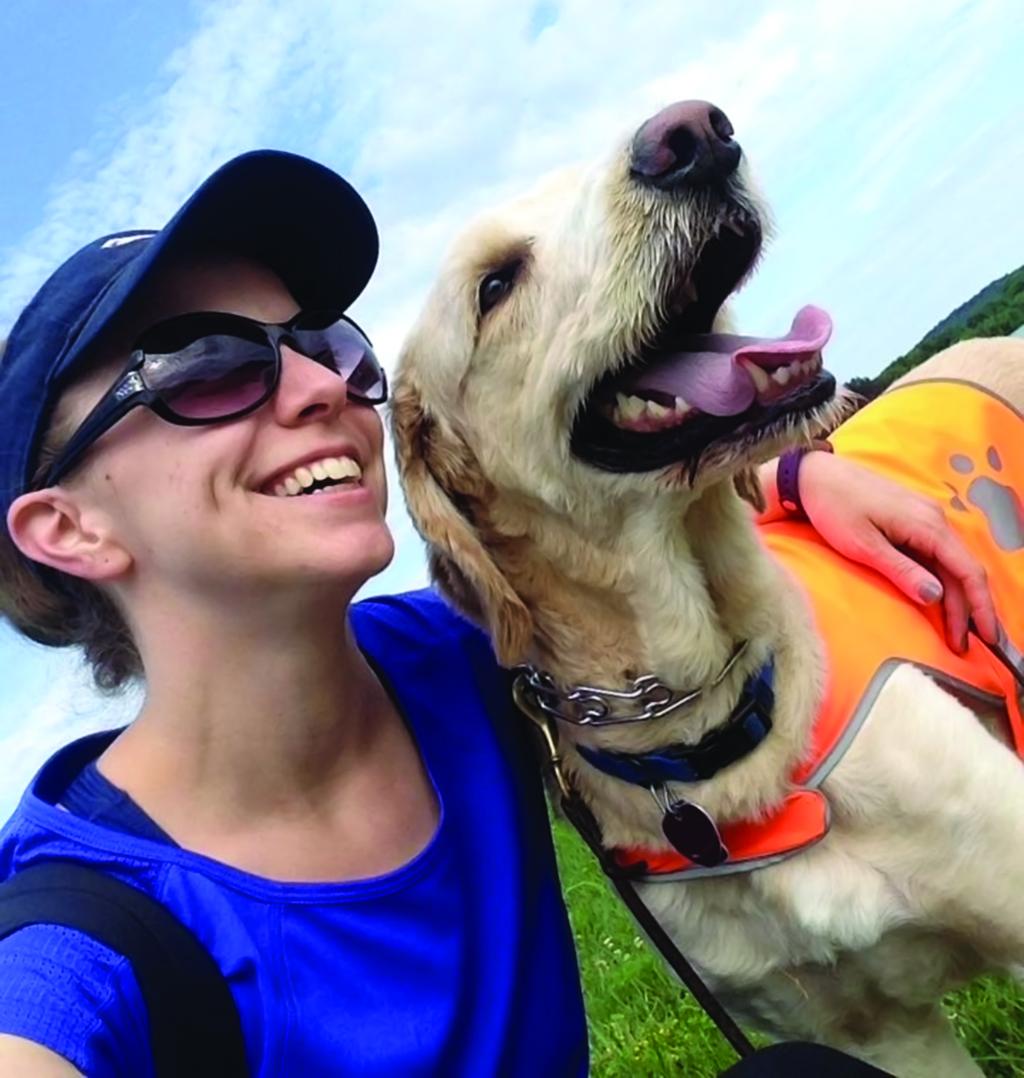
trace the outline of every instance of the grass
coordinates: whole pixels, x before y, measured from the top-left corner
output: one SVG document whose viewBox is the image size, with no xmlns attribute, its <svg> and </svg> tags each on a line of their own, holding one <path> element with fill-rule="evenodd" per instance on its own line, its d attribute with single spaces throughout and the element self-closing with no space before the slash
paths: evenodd
<svg viewBox="0 0 1024 1078">
<path fill-rule="evenodd" d="M 588 850 L 564 821 L 556 820 L 553 825 L 562 881 L 577 944 L 589 1022 L 593 1076 L 597 1078 L 635 1078 L 640 1075 L 712 1078 L 735 1061 L 735 1056 L 702 1010 L 676 983 L 639 935 L 629 915 L 614 897 Z M 987 978 L 949 996 L 945 1003 L 963 1042 L 989 1078 L 1020 1078 L 1024 1073 L 1024 990 L 1010 982 Z"/>
</svg>

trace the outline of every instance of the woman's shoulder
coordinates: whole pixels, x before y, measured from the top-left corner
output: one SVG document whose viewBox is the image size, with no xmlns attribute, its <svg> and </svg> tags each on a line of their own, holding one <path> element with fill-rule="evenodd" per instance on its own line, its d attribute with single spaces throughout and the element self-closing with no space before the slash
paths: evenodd
<svg viewBox="0 0 1024 1078">
<path fill-rule="evenodd" d="M 498 664 L 489 637 L 435 591 L 426 589 L 414 592 L 370 598 L 353 605 L 351 612 L 353 629 L 360 646 L 377 670 L 395 689 L 412 723 L 423 709 L 433 714 L 431 728 L 448 728 L 452 723 L 462 725 L 468 715 L 487 716 L 494 721 L 505 719 L 511 707 L 510 674 Z"/>
<path fill-rule="evenodd" d="M 83 1074 L 100 1076 L 124 1074 L 149 1075 L 152 1070 L 148 1046 L 148 1027 L 145 1005 L 129 960 L 85 934 L 59 925 L 41 924 L 27 926 L 0 940 L 0 1032 L 34 1042 L 62 1056 Z"/>
<path fill-rule="evenodd" d="M 433 627 L 455 632 L 480 634 L 480 629 L 460 613 L 435 589 L 427 587 L 394 594 L 374 595 L 359 600 L 352 607 L 353 615 L 358 618 L 367 617 L 384 619 L 396 623 L 405 621 L 411 627 L 417 626 L 422 629 Z"/>
<path fill-rule="evenodd" d="M 84 932 L 58 924 L 38 923 L 12 929 L 17 916 L 5 906 L 3 928 L 7 934 L 0 938 L 0 1033 L 31 1041 L 65 1058 L 78 1072 L 91 1076 L 152 1073 L 148 1047 L 148 1021 L 142 996 L 129 959 Z M 117 864 L 139 887 L 159 879 L 159 868 L 115 851 L 116 842 L 132 838 L 111 831 L 107 848 L 92 848 L 76 832 L 99 828 L 47 802 L 42 796 L 51 784 L 63 785 L 67 768 L 76 765 L 78 742 L 61 750 L 43 766 L 0 835 L 0 875 L 9 880 L 40 860 L 102 865 Z M 9 896 L 4 884 L 0 884 L 0 895 Z"/>
<path fill-rule="evenodd" d="M 393 595 L 372 596 L 355 603 L 351 610 L 352 622 L 358 639 L 363 645 L 371 638 L 399 640 L 429 649 L 468 648 L 487 657 L 487 661 L 493 662 L 493 654 L 488 639 L 481 629 L 453 607 L 435 590 L 426 588 Z"/>
</svg>

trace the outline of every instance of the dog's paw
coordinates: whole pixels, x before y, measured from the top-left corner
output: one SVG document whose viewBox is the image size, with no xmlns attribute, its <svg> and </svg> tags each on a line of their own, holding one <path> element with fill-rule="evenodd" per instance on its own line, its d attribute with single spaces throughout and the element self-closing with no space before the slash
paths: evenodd
<svg viewBox="0 0 1024 1078">
<path fill-rule="evenodd" d="M 986 453 L 987 474 L 980 473 L 976 462 L 964 454 L 953 454 L 948 461 L 953 471 L 965 477 L 972 477 L 964 492 L 951 482 L 946 483 L 953 495 L 948 503 L 955 511 L 970 512 L 972 506 L 984 515 L 994 540 L 1002 550 L 1013 551 L 1024 548 L 1024 513 L 1019 496 L 1012 488 L 998 481 L 996 475 L 1002 471 L 1002 461 L 996 446 L 989 446 Z"/>
</svg>

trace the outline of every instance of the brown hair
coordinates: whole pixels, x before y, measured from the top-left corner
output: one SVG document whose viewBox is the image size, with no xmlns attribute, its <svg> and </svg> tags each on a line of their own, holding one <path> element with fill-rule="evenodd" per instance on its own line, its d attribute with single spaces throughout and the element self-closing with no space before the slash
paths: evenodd
<svg viewBox="0 0 1024 1078">
<path fill-rule="evenodd" d="M 0 529 L 0 613 L 20 632 L 36 642 L 55 647 L 77 646 L 82 649 L 98 688 L 106 692 L 117 690 L 142 673 L 141 659 L 124 617 L 110 596 L 91 583 L 34 563 L 16 547 L 6 528 Z M 73 432 L 75 420 L 58 404 L 42 444 L 30 486 L 41 485 L 50 465 Z M 4 342 L 0 342 L 0 358 L 3 353 Z"/>
</svg>

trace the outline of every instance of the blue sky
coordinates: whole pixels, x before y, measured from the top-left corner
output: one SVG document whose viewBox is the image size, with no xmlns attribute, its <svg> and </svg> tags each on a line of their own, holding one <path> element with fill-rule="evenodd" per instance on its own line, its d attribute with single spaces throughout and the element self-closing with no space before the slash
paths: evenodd
<svg viewBox="0 0 1024 1078">
<path fill-rule="evenodd" d="M 1016 0 L 724 0 L 714 5 L 677 0 L 572 0 L 514 4 L 492 0 L 398 0 L 388 3 L 318 0 L 196 0 L 146 5 L 124 0 L 5 0 L 0 15 L 5 51 L 0 80 L 3 197 L 0 201 L 0 337 L 50 268 L 103 231 L 159 226 L 208 172 L 234 154 L 263 145 L 289 149 L 318 158 L 350 177 L 371 203 L 384 236 L 379 272 L 356 310 L 386 358 L 393 357 L 450 236 L 473 211 L 519 190 L 553 166 L 601 155 L 663 104 L 684 97 L 707 97 L 727 111 L 776 214 L 779 234 L 760 272 L 736 303 L 740 327 L 750 333 L 781 332 L 806 301 L 829 308 L 837 327 L 827 363 L 840 378 L 875 373 L 989 280 L 1024 263 L 1024 7 Z M 0 627 L 1 811 L 48 749 L 76 731 L 129 714 L 134 701 L 97 705 L 72 657 L 25 645 Z M 396 495 L 393 518 L 400 554 L 377 586 L 384 591 L 414 585 L 426 578 L 420 548 Z"/>
</svg>

